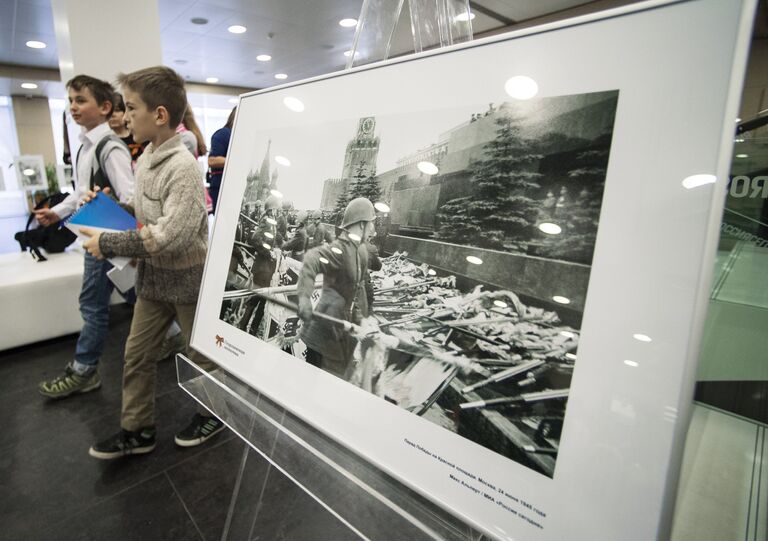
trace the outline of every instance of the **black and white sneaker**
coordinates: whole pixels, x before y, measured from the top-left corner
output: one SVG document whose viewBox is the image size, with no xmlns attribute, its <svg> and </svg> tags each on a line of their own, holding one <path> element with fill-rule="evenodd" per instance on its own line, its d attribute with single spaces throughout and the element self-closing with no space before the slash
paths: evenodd
<svg viewBox="0 0 768 541">
<path fill-rule="evenodd" d="M 206 416 L 196 413 L 193 417 L 190 424 L 175 436 L 175 442 L 178 446 L 185 447 L 193 447 L 203 443 L 218 433 L 224 430 L 225 426 L 218 418 L 214 417 Z"/>
<path fill-rule="evenodd" d="M 154 427 L 146 427 L 136 431 L 131 431 L 123 430 L 111 437 L 95 444 L 89 450 L 89 454 L 93 457 L 100 459 L 113 459 L 129 455 L 144 454 L 148 453 L 154 450 L 156 443 L 156 432 Z"/>
</svg>

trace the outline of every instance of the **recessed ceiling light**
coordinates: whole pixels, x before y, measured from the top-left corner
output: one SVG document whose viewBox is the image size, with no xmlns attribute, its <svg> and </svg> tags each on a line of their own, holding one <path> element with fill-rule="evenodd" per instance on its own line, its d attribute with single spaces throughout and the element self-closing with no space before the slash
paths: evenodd
<svg viewBox="0 0 768 541">
<path fill-rule="evenodd" d="M 525 76 L 514 76 L 507 80 L 504 87 L 507 94 L 513 98 L 520 100 L 526 100 L 535 96 L 538 92 L 538 84 L 532 78 Z"/>
<path fill-rule="evenodd" d="M 279 164 L 284 166 L 289 167 L 291 164 L 290 160 L 283 156 L 279 155 L 275 157 L 275 161 Z"/>
<path fill-rule="evenodd" d="M 434 163 L 427 161 L 418 162 L 417 167 L 421 172 L 430 175 L 436 175 L 439 171 L 438 167 Z"/>
<path fill-rule="evenodd" d="M 374 208 L 378 211 L 383 213 L 387 213 L 391 211 L 390 207 L 385 203 L 383 202 L 377 202 L 374 204 Z"/>
<path fill-rule="evenodd" d="M 473 256 L 467 256 L 466 259 L 469 263 L 477 265 L 480 265 L 484 262 L 479 257 Z"/>
<path fill-rule="evenodd" d="M 288 75 L 284 73 L 278 73 L 274 75 L 274 78 L 281 80 L 287 79 L 288 77 Z"/>
<path fill-rule="evenodd" d="M 206 80 L 207 83 L 215 83 L 219 82 L 219 79 L 216 77 L 210 77 L 206 78 Z"/>
<path fill-rule="evenodd" d="M 201 17 L 195 17 L 190 19 L 190 22 L 197 25 L 204 25 L 209 23 L 208 19 Z"/>
<path fill-rule="evenodd" d="M 38 87 L 38 85 L 34 83 L 24 82 L 26 83 L 21 83 L 21 88 L 28 89 L 37 89 Z"/>
<path fill-rule="evenodd" d="M 227 101 L 231 104 L 235 104 L 235 105 L 239 103 L 239 99 L 237 98 L 231 98 Z"/>
<path fill-rule="evenodd" d="M 236 34 L 240 34 L 244 33 L 248 30 L 245 26 L 239 25 L 233 25 L 228 27 L 228 31 L 231 33 Z"/>
<path fill-rule="evenodd" d="M 295 112 L 302 112 L 305 110 L 305 106 L 303 102 L 297 98 L 289 96 L 283 99 L 284 105 L 289 109 Z"/>
<path fill-rule="evenodd" d="M 685 178 L 682 182 L 683 187 L 690 189 L 694 188 L 711 183 L 715 183 L 717 179 L 715 175 L 707 174 L 696 174 Z"/>
<path fill-rule="evenodd" d="M 270 55 L 266 54 L 261 54 L 256 57 L 256 61 L 265 62 L 269 61 L 273 58 Z"/>
<path fill-rule="evenodd" d="M 459 22 L 465 22 L 473 20 L 476 16 L 474 13 L 470 12 L 462 12 L 454 17 L 454 21 Z"/>
<path fill-rule="evenodd" d="M 356 19 L 352 18 L 346 18 L 339 21 L 339 25 L 343 27 L 354 27 L 356 26 L 358 21 Z"/>
<path fill-rule="evenodd" d="M 571 300 L 567 298 L 562 296 L 557 295 L 552 297 L 553 300 L 558 303 L 563 304 L 570 304 Z"/>
<path fill-rule="evenodd" d="M 47 47 L 46 43 L 39 41 L 31 40 L 26 42 L 26 46 L 30 48 L 37 49 L 42 49 Z"/>
<path fill-rule="evenodd" d="M 553 223 L 549 223 L 545 222 L 546 223 L 542 223 L 538 226 L 541 231 L 545 233 L 554 235 L 562 233 L 562 228 L 558 225 Z"/>
</svg>

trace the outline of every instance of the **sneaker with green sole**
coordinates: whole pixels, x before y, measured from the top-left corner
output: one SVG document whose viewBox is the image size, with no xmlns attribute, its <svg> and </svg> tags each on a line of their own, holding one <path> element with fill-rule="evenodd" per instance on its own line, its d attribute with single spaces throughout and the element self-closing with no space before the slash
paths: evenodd
<svg viewBox="0 0 768 541">
<path fill-rule="evenodd" d="M 38 384 L 38 389 L 41 394 L 49 398 L 58 399 L 67 397 L 76 394 L 81 394 L 96 390 L 101 387 L 101 381 L 97 370 L 93 370 L 89 373 L 83 375 L 77 374 L 69 364 L 65 369 L 64 374 Z"/>
<path fill-rule="evenodd" d="M 177 445 L 183 447 L 193 447 L 203 443 L 226 428 L 222 421 L 215 417 L 206 416 L 196 413 L 193 417 L 189 425 L 177 434 L 174 440 Z"/>
<path fill-rule="evenodd" d="M 107 439 L 97 443 L 90 447 L 89 451 L 89 455 L 95 458 L 107 460 L 130 455 L 146 454 L 154 450 L 156 443 L 156 433 L 155 428 L 150 426 L 134 431 L 122 430 L 118 433 Z"/>
</svg>

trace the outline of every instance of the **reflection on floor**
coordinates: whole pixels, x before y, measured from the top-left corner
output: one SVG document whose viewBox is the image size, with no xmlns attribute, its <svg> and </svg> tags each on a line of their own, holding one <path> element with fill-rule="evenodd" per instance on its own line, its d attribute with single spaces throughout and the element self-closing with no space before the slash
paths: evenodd
<svg viewBox="0 0 768 541">
<path fill-rule="evenodd" d="M 768 519 L 768 445 L 766 441 L 766 426 L 736 417 L 702 405 L 696 405 L 687 439 L 675 513 L 672 541 L 688 541 L 763 540 L 768 539 L 766 523 Z"/>
<path fill-rule="evenodd" d="M 768 335 L 768 285 L 766 281 L 768 265 L 768 249 L 743 241 L 737 241 L 728 249 L 718 253 L 717 261 L 700 356 L 696 400 L 736 414 L 764 423 L 768 422 Z"/>
<path fill-rule="evenodd" d="M 160 362 L 157 398 L 158 446 L 151 454 L 114 461 L 102 461 L 91 458 L 86 451 L 96 438 L 107 437 L 119 429 L 120 391 L 123 349 L 132 311 L 125 305 L 112 306 L 110 339 L 101 361 L 102 389 L 58 402 L 45 401 L 36 391 L 37 381 L 58 374 L 74 353 L 74 335 L 0 353 L 0 410 L 3 422 L 0 437 L 0 537 L 3 541 L 134 540 L 220 540 L 244 443 L 228 430 L 199 448 L 181 449 L 173 444 L 173 433 L 187 422 L 196 409 L 192 399 L 177 386 L 174 362 Z M 333 539 L 344 540 L 347 530 L 329 513 L 286 478 L 273 472 L 267 486 L 270 500 L 254 525 L 254 539 L 313 539 L 313 532 L 333 532 Z"/>
</svg>

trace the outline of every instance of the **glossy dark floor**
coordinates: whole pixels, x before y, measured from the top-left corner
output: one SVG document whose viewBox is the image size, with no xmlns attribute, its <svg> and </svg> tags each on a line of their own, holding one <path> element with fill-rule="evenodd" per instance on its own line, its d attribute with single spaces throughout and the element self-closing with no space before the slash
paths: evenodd
<svg viewBox="0 0 768 541">
<path fill-rule="evenodd" d="M 97 460 L 88 456 L 88 448 L 95 440 L 110 436 L 119 429 L 120 391 L 123 348 L 132 312 L 125 305 L 113 307 L 110 340 L 99 368 L 103 383 L 101 390 L 59 401 L 47 401 L 36 392 L 37 381 L 57 375 L 74 354 L 75 335 L 0 353 L 0 523 L 2 540 L 221 540 L 244 445 L 240 439 L 227 430 L 200 447 L 182 450 L 173 443 L 173 433 L 184 426 L 196 409 L 192 399 L 177 386 L 174 361 L 160 362 L 157 395 L 158 446 L 151 454 L 112 461 Z M 262 460 L 251 480 L 262 487 L 253 503 L 253 540 L 352 539 L 350 532 L 311 498 Z"/>
</svg>

